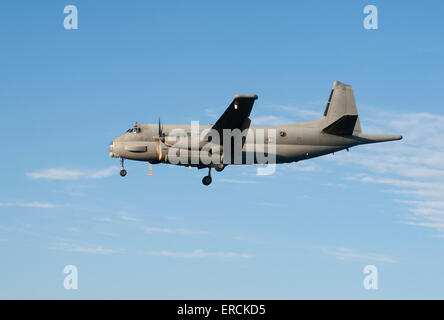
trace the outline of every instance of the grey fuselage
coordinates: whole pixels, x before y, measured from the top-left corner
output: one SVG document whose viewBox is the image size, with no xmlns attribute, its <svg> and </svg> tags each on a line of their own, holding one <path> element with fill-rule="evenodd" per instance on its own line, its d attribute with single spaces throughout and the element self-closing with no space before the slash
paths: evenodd
<svg viewBox="0 0 444 320">
<path fill-rule="evenodd" d="M 328 154 L 362 144 L 375 143 L 402 139 L 401 135 L 363 134 L 360 123 L 352 87 L 335 80 L 322 117 L 313 121 L 275 126 L 265 127 L 251 126 L 250 114 L 257 95 L 235 95 L 232 102 L 214 125 L 207 125 L 201 126 L 193 122 L 189 125 L 160 124 L 136 124 L 125 133 L 114 140 L 110 148 L 110 157 L 121 158 L 123 170 L 123 159 L 148 161 L 152 164 L 157 163 L 166 163 L 201 167 L 215 168 L 220 171 L 228 164 L 257 164 L 288 163 L 312 158 Z M 177 154 L 184 155 L 177 162 Z M 234 136 L 226 135 L 227 131 Z M 125 171 L 120 173 L 126 175 Z"/>
<path fill-rule="evenodd" d="M 275 143 L 275 157 L 269 157 L 270 163 L 289 163 L 321 156 L 362 144 L 381 142 L 401 139 L 400 135 L 365 135 L 360 133 L 346 136 L 335 135 L 322 132 L 325 120 L 322 118 L 314 121 L 266 127 L 262 126 L 252 126 L 248 128 L 248 135 L 254 137 L 254 146 L 250 145 L 248 137 L 242 148 L 242 163 L 237 163 L 232 159 L 223 161 L 227 164 L 253 164 L 246 161 L 248 150 L 255 150 L 260 145 L 268 156 L 268 150 L 269 143 Z M 168 158 L 165 157 L 168 147 L 163 144 L 163 157 L 159 161 L 157 124 L 139 124 L 140 132 L 127 132 L 115 139 L 110 147 L 110 156 L 120 158 L 143 161 L 148 161 L 152 163 L 169 163 Z M 173 129 L 181 129 L 189 135 L 191 131 L 191 125 L 183 125 L 163 124 L 162 129 L 167 137 Z M 200 125 L 200 132 L 211 127 L 211 125 Z M 262 140 L 258 140 L 259 131 L 264 132 Z M 275 132 L 273 139 L 269 141 L 269 135 L 271 131 Z M 254 163 L 264 163 L 259 161 L 255 151 Z M 201 140 L 199 144 L 201 146 L 209 142 Z M 202 166 L 201 162 L 192 166 Z M 190 149 L 191 142 L 188 142 L 188 149 Z"/>
</svg>

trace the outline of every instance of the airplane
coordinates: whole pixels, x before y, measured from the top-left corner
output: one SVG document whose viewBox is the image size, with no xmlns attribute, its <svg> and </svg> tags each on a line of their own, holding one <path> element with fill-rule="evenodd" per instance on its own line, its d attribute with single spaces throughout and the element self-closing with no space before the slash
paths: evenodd
<svg viewBox="0 0 444 320">
<path fill-rule="evenodd" d="M 124 159 L 149 162 L 149 175 L 151 176 L 151 165 L 161 163 L 171 164 L 208 169 L 208 175 L 201 180 L 206 187 L 212 183 L 211 172 L 212 167 L 220 173 L 227 165 L 250 164 L 276 164 L 296 162 L 322 156 L 359 145 L 399 140 L 403 139 L 401 135 L 387 134 L 363 134 L 355 101 L 352 87 L 335 80 L 322 117 L 313 121 L 272 126 L 250 126 L 250 114 L 257 95 L 235 95 L 233 101 L 218 120 L 212 125 L 199 125 L 197 131 L 193 128 L 193 124 L 161 124 L 160 119 L 157 124 L 136 124 L 114 140 L 109 147 L 111 158 L 120 158 L 121 168 L 120 174 L 123 178 L 127 173 L 124 167 Z M 183 153 L 185 161 L 177 161 L 177 152 Z M 241 136 L 239 144 L 233 141 Z M 225 132 L 238 132 L 230 136 Z"/>
</svg>

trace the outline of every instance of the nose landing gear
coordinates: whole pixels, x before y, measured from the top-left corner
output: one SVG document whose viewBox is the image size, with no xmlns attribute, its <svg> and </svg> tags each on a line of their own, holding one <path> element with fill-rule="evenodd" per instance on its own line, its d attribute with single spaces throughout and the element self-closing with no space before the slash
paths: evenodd
<svg viewBox="0 0 444 320">
<path fill-rule="evenodd" d="M 211 167 L 209 167 L 208 175 L 204 177 L 203 176 L 202 183 L 206 186 L 210 185 L 212 181 L 211 174 Z"/>
<path fill-rule="evenodd" d="M 120 171 L 120 175 L 123 177 L 127 175 L 127 172 L 124 168 L 124 159 L 122 158 L 120 159 L 122 170 Z"/>
</svg>

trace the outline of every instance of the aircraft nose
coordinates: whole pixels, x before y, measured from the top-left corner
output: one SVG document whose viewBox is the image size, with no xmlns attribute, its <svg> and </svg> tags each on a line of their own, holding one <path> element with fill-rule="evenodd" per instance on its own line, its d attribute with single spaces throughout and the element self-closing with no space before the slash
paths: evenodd
<svg viewBox="0 0 444 320">
<path fill-rule="evenodd" d="M 109 156 L 113 158 L 119 157 L 115 154 L 114 149 L 114 140 L 112 141 L 111 142 L 109 146 Z"/>
</svg>

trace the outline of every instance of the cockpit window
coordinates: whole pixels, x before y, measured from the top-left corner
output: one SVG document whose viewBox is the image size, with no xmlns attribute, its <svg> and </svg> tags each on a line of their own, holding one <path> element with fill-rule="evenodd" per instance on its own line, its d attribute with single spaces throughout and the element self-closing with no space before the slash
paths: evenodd
<svg viewBox="0 0 444 320">
<path fill-rule="evenodd" d="M 129 129 L 126 131 L 129 133 L 140 133 L 141 131 L 142 130 L 138 127 L 134 127 Z"/>
</svg>

